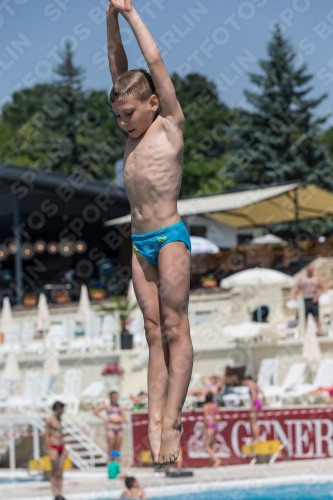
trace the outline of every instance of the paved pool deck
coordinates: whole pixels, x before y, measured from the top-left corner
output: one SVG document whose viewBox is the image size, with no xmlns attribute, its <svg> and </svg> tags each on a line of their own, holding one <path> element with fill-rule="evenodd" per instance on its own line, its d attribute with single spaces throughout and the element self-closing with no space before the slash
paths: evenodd
<svg viewBox="0 0 333 500">
<path fill-rule="evenodd" d="M 183 493 L 214 488 L 214 483 L 224 483 L 219 486 L 236 487 L 253 484 L 258 485 L 268 483 L 279 484 L 285 482 L 310 482 L 333 481 L 333 459 L 325 459 L 321 460 L 307 460 L 287 462 L 280 462 L 270 465 L 248 465 L 226 466 L 214 469 L 210 468 L 193 468 L 193 477 L 173 478 L 167 478 L 164 471 L 157 473 L 151 468 L 128 468 L 123 470 L 129 475 L 135 476 L 146 490 L 149 496 Z M 64 493 L 66 500 L 97 500 L 119 498 L 121 493 L 124 489 L 124 484 L 122 480 L 111 481 L 106 478 L 105 470 L 97 470 L 93 472 L 84 472 L 74 470 L 65 472 L 64 481 Z M 33 499 L 38 500 L 54 500 L 51 495 L 49 482 L 41 481 L 1 484 L 1 480 L 12 478 L 29 478 L 27 471 L 22 469 L 18 470 L 14 473 L 6 469 L 0 469 L 0 499 L 27 500 Z"/>
</svg>

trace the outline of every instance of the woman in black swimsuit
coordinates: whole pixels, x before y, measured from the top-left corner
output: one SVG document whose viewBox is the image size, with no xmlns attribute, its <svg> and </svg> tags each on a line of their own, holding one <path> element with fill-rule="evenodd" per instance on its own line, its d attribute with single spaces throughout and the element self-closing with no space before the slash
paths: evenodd
<svg viewBox="0 0 333 500">
<path fill-rule="evenodd" d="M 110 454 L 112 450 L 116 450 L 120 451 L 122 442 L 123 432 L 122 424 L 126 419 L 125 413 L 123 407 L 119 406 L 118 399 L 118 392 L 112 391 L 110 394 L 110 404 L 106 404 L 100 406 L 94 410 L 94 414 L 105 422 L 108 445 L 108 454 L 110 459 Z M 100 414 L 104 412 L 108 413 L 106 417 Z"/>
</svg>

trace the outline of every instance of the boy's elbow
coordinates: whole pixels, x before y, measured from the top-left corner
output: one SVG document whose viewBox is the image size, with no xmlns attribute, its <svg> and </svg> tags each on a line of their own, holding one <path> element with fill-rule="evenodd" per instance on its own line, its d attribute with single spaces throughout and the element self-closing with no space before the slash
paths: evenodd
<svg viewBox="0 0 333 500">
<path fill-rule="evenodd" d="M 147 63 L 152 66 L 156 65 L 162 62 L 163 61 L 159 50 L 157 48 L 152 50 L 147 58 Z"/>
</svg>

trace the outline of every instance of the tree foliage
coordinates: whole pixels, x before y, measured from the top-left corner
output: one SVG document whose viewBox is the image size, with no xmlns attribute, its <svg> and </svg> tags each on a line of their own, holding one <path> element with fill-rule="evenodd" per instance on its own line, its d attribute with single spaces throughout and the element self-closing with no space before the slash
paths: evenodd
<svg viewBox="0 0 333 500">
<path fill-rule="evenodd" d="M 326 94 L 314 100 L 308 96 L 312 89 L 308 84 L 313 76 L 306 73 L 306 66 L 296 67 L 294 51 L 277 26 L 268 47 L 269 60 L 259 61 L 263 74 L 250 74 L 250 80 L 258 89 L 254 92 L 245 91 L 245 95 L 253 111 L 240 111 L 240 121 L 233 127 L 233 151 L 227 161 L 226 175 L 240 185 L 261 185 L 298 180 L 312 182 L 329 188 L 333 187 L 332 178 L 326 156 L 326 148 L 320 143 L 321 127 L 328 117 L 315 118 L 313 111 L 325 98 Z"/>
<path fill-rule="evenodd" d="M 40 167 L 44 169 L 68 173 L 76 171 L 84 176 L 97 179 L 111 179 L 113 175 L 113 166 L 115 161 L 121 158 L 126 140 L 126 136 L 119 128 L 112 112 L 106 91 L 82 90 L 83 70 L 73 64 L 73 53 L 68 43 L 63 57 L 63 61 L 56 70 L 59 79 L 50 84 L 40 85 L 14 93 L 12 101 L 4 107 L 2 115 L 2 125 L 11 137 L 2 149 L 2 158 L 23 165 Z"/>
<path fill-rule="evenodd" d="M 228 131 L 231 118 L 231 114 L 226 105 L 220 101 L 215 84 L 207 80 L 203 75 L 193 73 L 181 78 L 175 73 L 172 77 L 179 101 L 183 110 L 185 117 L 184 152 L 184 169 L 181 195 L 199 194 L 208 190 L 219 191 L 225 186 L 223 175 L 224 155 L 228 148 Z"/>
</svg>

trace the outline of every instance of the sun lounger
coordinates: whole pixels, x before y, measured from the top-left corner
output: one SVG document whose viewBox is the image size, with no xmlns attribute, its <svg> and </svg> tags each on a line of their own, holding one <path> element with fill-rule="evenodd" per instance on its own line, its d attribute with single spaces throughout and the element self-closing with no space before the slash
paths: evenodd
<svg viewBox="0 0 333 500">
<path fill-rule="evenodd" d="M 30 370 L 26 372 L 23 381 L 23 391 L 22 395 L 15 396 L 11 396 L 8 401 L 8 408 L 12 411 L 21 411 L 29 409 L 33 409 L 39 395 L 39 381 L 42 373 L 38 370 Z"/>
<path fill-rule="evenodd" d="M 265 397 L 266 402 L 270 405 L 281 405 L 283 398 L 288 394 L 289 394 L 299 386 L 304 383 L 305 378 L 307 370 L 307 363 L 303 362 L 292 364 L 281 386 L 276 385 L 261 387 Z"/>
<path fill-rule="evenodd" d="M 259 369 L 257 378 L 257 382 L 258 386 L 262 389 L 271 386 L 278 386 L 278 372 L 279 360 L 276 358 L 266 358 L 261 361 Z"/>
<path fill-rule="evenodd" d="M 75 368 L 66 370 L 64 374 L 63 385 L 63 389 L 61 394 L 56 393 L 48 397 L 45 406 L 51 407 L 53 403 L 57 400 L 62 402 L 71 407 L 74 413 L 77 413 L 79 408 L 80 396 L 82 380 L 82 376 L 83 374 L 82 369 L 76 369 Z"/>
<path fill-rule="evenodd" d="M 22 323 L 22 327 L 21 336 L 21 340 L 23 351 L 26 355 L 34 355 L 39 357 L 43 355 L 45 348 L 44 343 L 42 342 L 35 341 L 35 331 L 36 327 L 34 321 L 27 321 Z"/>
<path fill-rule="evenodd" d="M 82 409 L 92 408 L 100 404 L 104 403 L 105 397 L 104 399 L 105 389 L 105 383 L 102 381 L 95 381 L 90 384 L 81 392 L 80 396 L 80 400 L 79 404 Z"/>
<path fill-rule="evenodd" d="M 290 403 L 294 402 L 303 403 L 314 403 L 321 400 L 329 399 L 329 396 L 327 392 L 319 393 L 316 394 L 312 392 L 325 387 L 333 387 L 333 358 L 323 358 L 320 362 L 312 384 L 307 383 L 299 384 L 291 391 L 282 396 L 283 400 Z"/>
<path fill-rule="evenodd" d="M 13 322 L 6 326 L 4 342 L 0 347 L 1 356 L 7 355 L 12 349 L 16 354 L 20 354 L 21 349 L 20 338 L 21 324 Z"/>
</svg>

